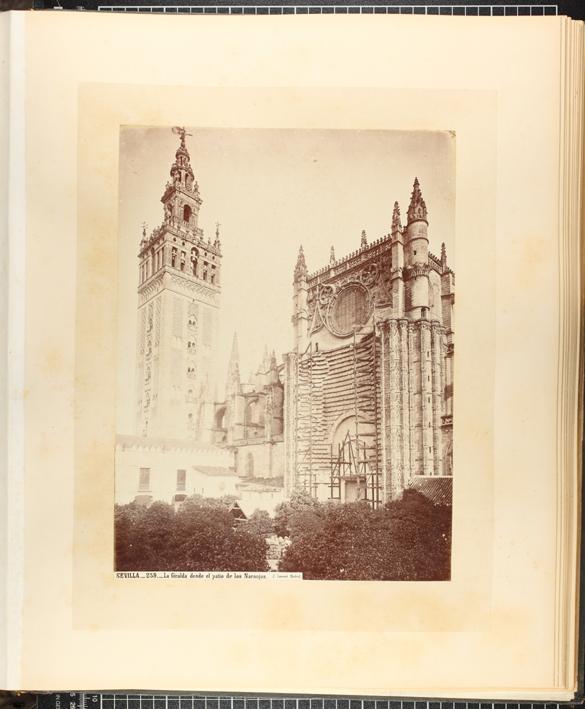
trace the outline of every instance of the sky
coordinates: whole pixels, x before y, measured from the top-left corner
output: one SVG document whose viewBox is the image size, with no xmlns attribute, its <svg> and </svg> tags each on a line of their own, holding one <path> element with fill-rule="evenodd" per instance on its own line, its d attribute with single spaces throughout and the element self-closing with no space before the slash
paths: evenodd
<svg viewBox="0 0 585 709">
<path fill-rule="evenodd" d="M 332 244 L 338 259 L 359 248 L 362 228 L 371 242 L 389 232 L 394 201 L 398 201 L 405 220 L 414 178 L 418 176 L 429 215 L 429 250 L 439 256 L 441 242 L 446 242 L 448 261 L 454 265 L 455 177 L 455 137 L 452 133 L 429 131 L 246 129 L 188 127 L 187 146 L 203 202 L 198 223 L 213 240 L 218 221 L 222 245 L 220 330 L 217 368 L 221 393 L 234 332 L 238 334 L 241 372 L 244 378 L 259 366 L 265 346 L 276 351 L 278 361 L 292 346 L 292 280 L 299 247 L 302 243 L 309 273 L 327 265 Z M 138 251 L 143 221 L 149 232 L 161 224 L 164 210 L 160 201 L 180 139 L 169 128 L 125 126 L 120 129 L 118 303 L 118 433 L 133 433 L 133 411 L 137 321 Z"/>
</svg>

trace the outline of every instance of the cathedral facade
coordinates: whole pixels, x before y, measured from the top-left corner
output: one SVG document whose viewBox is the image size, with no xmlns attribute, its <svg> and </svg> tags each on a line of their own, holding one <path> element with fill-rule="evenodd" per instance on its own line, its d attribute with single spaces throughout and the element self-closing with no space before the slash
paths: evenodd
<svg viewBox="0 0 585 709">
<path fill-rule="evenodd" d="M 285 356 L 285 482 L 288 494 L 299 488 L 318 498 L 342 501 L 366 500 L 375 507 L 400 497 L 407 487 L 436 489 L 441 480 L 445 489 L 450 489 L 452 466 L 453 329 L 454 275 L 448 264 L 444 244 L 439 258 L 429 251 L 428 214 L 419 183 L 415 180 L 404 227 L 397 202 L 394 206 L 391 233 L 369 244 L 363 231 L 359 250 L 337 260 L 332 247 L 329 264 L 309 274 L 301 246 L 294 274 L 293 303 L 294 350 Z"/>
</svg>

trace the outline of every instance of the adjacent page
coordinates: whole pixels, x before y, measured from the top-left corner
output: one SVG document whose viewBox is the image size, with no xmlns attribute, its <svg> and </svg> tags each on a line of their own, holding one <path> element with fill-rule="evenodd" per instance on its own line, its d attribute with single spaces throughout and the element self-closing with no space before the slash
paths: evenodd
<svg viewBox="0 0 585 709">
<path fill-rule="evenodd" d="M 133 688 L 336 694 L 569 698 L 573 692 L 571 586 L 576 462 L 559 456 L 559 435 L 575 424 L 575 401 L 557 415 L 577 360 L 576 346 L 559 337 L 560 323 L 576 334 L 577 268 L 560 236 L 564 22 L 558 18 L 499 20 L 388 17 L 194 18 L 61 15 L 26 15 L 26 283 L 24 589 L 22 656 L 11 684 L 32 689 Z M 274 532 L 268 557 L 258 528 L 284 509 L 289 534 Z M 215 556 L 189 544 L 214 526 L 228 540 Z M 289 504 L 300 491 L 305 495 L 302 534 Z M 383 566 L 402 533 L 401 571 Z M 360 553 L 339 563 L 347 528 Z"/>
</svg>

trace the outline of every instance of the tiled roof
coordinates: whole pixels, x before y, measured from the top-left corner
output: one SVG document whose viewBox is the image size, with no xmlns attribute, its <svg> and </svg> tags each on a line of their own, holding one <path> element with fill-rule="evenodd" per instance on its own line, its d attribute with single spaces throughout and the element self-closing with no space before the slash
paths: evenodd
<svg viewBox="0 0 585 709">
<path fill-rule="evenodd" d="M 256 503 L 244 500 L 238 500 L 236 503 L 246 518 L 250 518 L 257 508 L 257 504 Z"/>
<path fill-rule="evenodd" d="M 153 496 L 149 494 L 139 494 L 134 497 L 134 502 L 142 506 L 149 506 L 150 504 L 153 500 Z"/>
<path fill-rule="evenodd" d="M 415 476 L 411 479 L 409 487 L 423 494 L 432 502 L 438 505 L 452 505 L 452 496 L 453 480 L 452 476 Z"/>
<path fill-rule="evenodd" d="M 242 477 L 241 480 L 242 484 L 255 484 L 267 486 L 271 487 L 284 488 L 284 476 L 274 477 L 261 477 L 249 476 L 247 477 Z"/>
<path fill-rule="evenodd" d="M 247 519 L 249 516 L 242 508 L 241 504 L 237 501 L 234 501 L 229 508 L 229 512 L 237 519 Z"/>
<path fill-rule="evenodd" d="M 197 465 L 192 467 L 194 470 L 208 476 L 234 477 L 238 477 L 233 469 L 219 466 L 201 466 Z"/>
<path fill-rule="evenodd" d="M 116 448 L 124 450 L 135 448 L 151 450 L 185 450 L 209 453 L 214 453 L 217 455 L 225 455 L 225 452 L 209 444 L 198 442 L 192 439 L 181 439 L 150 437 L 118 434 L 116 437 Z"/>
</svg>

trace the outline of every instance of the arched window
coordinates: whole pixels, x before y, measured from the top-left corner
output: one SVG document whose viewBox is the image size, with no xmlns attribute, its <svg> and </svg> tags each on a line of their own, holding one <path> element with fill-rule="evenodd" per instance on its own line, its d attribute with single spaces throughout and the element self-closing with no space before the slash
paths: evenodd
<svg viewBox="0 0 585 709">
<path fill-rule="evenodd" d="M 257 422 L 257 403 L 254 399 L 247 404 L 245 411 L 245 424 L 249 425 Z"/>
<path fill-rule="evenodd" d="M 246 474 L 249 478 L 254 476 L 254 458 L 252 453 L 248 453 L 247 455 L 246 462 Z"/>
<path fill-rule="evenodd" d="M 226 414 L 226 408 L 222 407 L 216 412 L 215 417 L 215 428 L 219 430 L 226 428 L 225 422 Z"/>
<path fill-rule="evenodd" d="M 187 223 L 189 222 L 191 217 L 192 211 L 190 206 L 188 205 L 184 205 L 183 212 L 183 221 Z"/>
</svg>

